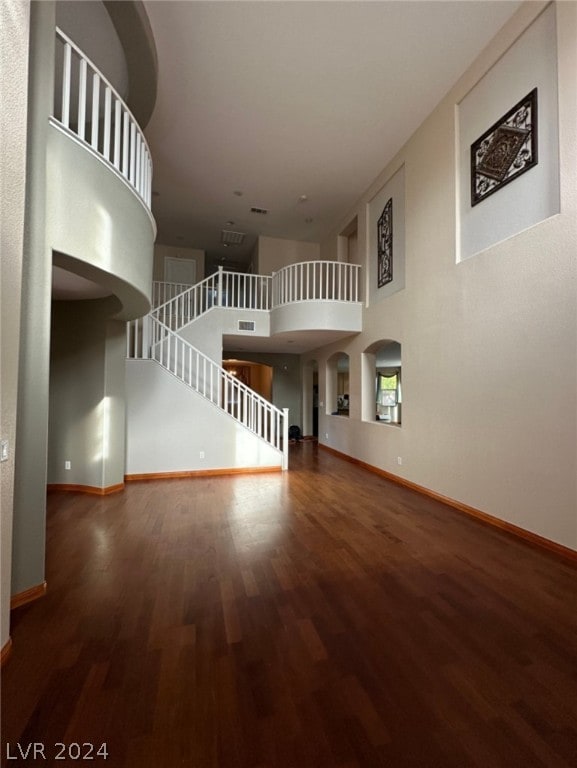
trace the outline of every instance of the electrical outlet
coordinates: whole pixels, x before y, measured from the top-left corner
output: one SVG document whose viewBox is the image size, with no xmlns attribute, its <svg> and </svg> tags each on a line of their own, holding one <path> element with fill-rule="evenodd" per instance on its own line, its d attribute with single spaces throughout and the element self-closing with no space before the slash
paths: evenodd
<svg viewBox="0 0 577 768">
<path fill-rule="evenodd" d="M 71 470 L 71 461 L 67 460 L 65 462 L 65 470 Z"/>
<path fill-rule="evenodd" d="M 325 439 L 328 439 L 329 437 L 329 435 L 327 431 L 325 434 Z"/>
<path fill-rule="evenodd" d="M 398 465 L 402 465 L 403 461 L 401 456 L 398 456 L 397 459 L 397 463 Z"/>
<path fill-rule="evenodd" d="M 201 458 L 199 459 L 204 459 L 205 457 L 205 453 L 204 451 L 200 451 L 199 457 Z"/>
<path fill-rule="evenodd" d="M 3 462 L 8 460 L 9 456 L 9 440 L 2 440 L 0 444 L 0 461 Z"/>
</svg>

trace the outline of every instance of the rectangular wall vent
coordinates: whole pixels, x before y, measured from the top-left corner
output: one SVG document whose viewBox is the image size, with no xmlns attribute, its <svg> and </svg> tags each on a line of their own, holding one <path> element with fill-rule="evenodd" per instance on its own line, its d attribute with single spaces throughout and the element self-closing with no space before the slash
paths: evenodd
<svg viewBox="0 0 577 768">
<path fill-rule="evenodd" d="M 267 209 L 256 207 L 251 207 L 250 211 L 253 213 L 261 215 L 267 215 L 269 211 Z"/>
<path fill-rule="evenodd" d="M 238 323 L 238 330 L 241 331 L 250 331 L 254 332 L 255 330 L 255 321 L 245 321 L 239 320 Z"/>
</svg>

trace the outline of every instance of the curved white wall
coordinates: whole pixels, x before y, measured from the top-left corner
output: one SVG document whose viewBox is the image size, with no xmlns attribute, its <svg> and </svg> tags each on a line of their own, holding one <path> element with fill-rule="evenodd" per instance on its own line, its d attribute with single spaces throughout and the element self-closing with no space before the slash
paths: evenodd
<svg viewBox="0 0 577 768">
<path fill-rule="evenodd" d="M 48 159 L 47 244 L 58 253 L 57 263 L 108 288 L 121 302 L 122 308 L 116 318 L 125 320 L 138 317 L 149 311 L 152 285 L 153 253 L 155 230 L 153 219 L 142 202 L 118 175 L 86 148 L 52 124 L 49 131 L 47 155 Z"/>
<path fill-rule="evenodd" d="M 358 303 L 327 301 L 312 301 L 308 302 L 295 302 L 271 309 L 270 314 L 270 335 L 297 331 L 324 330 L 348 332 L 354 333 L 362 331 L 362 304 Z"/>
</svg>

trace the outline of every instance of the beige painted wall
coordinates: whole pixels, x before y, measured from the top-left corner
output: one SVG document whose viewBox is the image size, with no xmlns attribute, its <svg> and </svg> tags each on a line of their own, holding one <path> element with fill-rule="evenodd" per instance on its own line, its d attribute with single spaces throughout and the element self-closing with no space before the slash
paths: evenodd
<svg viewBox="0 0 577 768">
<path fill-rule="evenodd" d="M 52 304 L 52 339 L 50 367 L 50 406 L 47 479 L 49 484 L 71 484 L 105 488 L 123 483 L 125 456 L 125 324 L 111 319 L 110 299 L 88 301 L 57 301 Z M 72 463 L 69 471 L 65 467 L 65 461 Z"/>
<path fill-rule="evenodd" d="M 339 233 L 358 214 L 359 258 L 366 265 L 370 258 L 367 241 L 367 203 L 404 163 L 406 176 L 406 288 L 365 310 L 363 332 L 357 337 L 304 356 L 304 364 L 313 357 L 319 361 L 320 401 L 326 392 L 326 362 L 336 350 L 350 354 L 351 418 L 330 417 L 320 408 L 319 441 L 366 462 L 559 543 L 577 550 L 577 298 L 576 283 L 577 224 L 576 155 L 577 115 L 577 4 L 564 2 L 557 5 L 561 213 L 457 264 L 455 137 L 455 107 L 545 7 L 545 3 L 526 3 L 427 119 L 320 247 L 324 257 L 334 259 Z M 403 349 L 403 425 L 399 427 L 361 420 L 363 353 L 378 338 L 398 339 Z M 535 377 L 545 385 L 535 387 Z"/>
<path fill-rule="evenodd" d="M 269 275 L 290 264 L 316 260 L 320 260 L 320 245 L 316 243 L 261 236 L 258 240 L 258 247 L 255 252 L 256 260 L 256 273 L 264 275 Z"/>
<path fill-rule="evenodd" d="M 4 0 L 0 5 L 0 69 L 2 73 L 0 84 L 0 145 L 2 149 L 0 157 L 0 197 L 3 202 L 0 206 L 1 298 L 0 391 L 0 438 L 9 442 L 9 459 L 0 464 L 0 520 L 1 524 L 0 579 L 0 648 L 4 648 L 9 639 L 14 478 L 14 458 L 15 454 L 21 287 L 23 249 L 25 176 L 27 121 L 26 87 L 28 68 L 29 3 L 24 0 Z"/>
<path fill-rule="evenodd" d="M 46 236 L 47 161 L 46 150 L 53 90 L 54 34 L 54 2 L 47 1 L 30 5 L 30 41 L 26 172 L 25 219 L 23 248 L 18 385 L 17 433 L 15 451 L 14 498 L 12 568 L 12 595 L 43 584 L 45 577 L 45 546 L 46 470 L 48 419 L 48 393 L 52 259 Z M 27 89 L 24 81 L 19 87 Z"/>
</svg>

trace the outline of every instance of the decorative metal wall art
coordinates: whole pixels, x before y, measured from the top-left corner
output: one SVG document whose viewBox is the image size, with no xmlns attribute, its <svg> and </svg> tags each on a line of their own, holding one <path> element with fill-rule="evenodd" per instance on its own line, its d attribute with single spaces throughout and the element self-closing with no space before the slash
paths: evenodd
<svg viewBox="0 0 577 768">
<path fill-rule="evenodd" d="M 536 87 L 471 145 L 471 205 L 474 206 L 537 164 L 538 160 L 537 129 L 537 89 Z"/>
<path fill-rule="evenodd" d="M 377 225 L 378 233 L 378 288 L 382 287 L 393 280 L 393 201 L 391 197 L 386 203 Z"/>
</svg>

